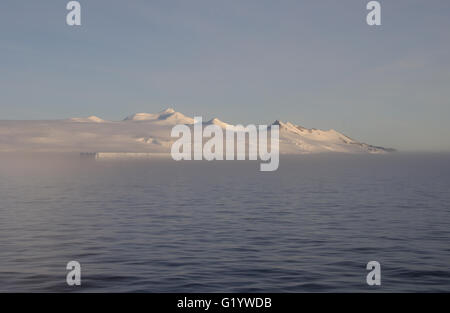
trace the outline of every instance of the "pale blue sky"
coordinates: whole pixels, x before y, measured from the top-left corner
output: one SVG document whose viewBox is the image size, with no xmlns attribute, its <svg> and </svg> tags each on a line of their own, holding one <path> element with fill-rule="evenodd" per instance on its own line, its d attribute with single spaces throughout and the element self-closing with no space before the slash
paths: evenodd
<svg viewBox="0 0 450 313">
<path fill-rule="evenodd" d="M 82 0 L 82 27 L 70 27 L 65 24 L 67 0 L 1 0 L 0 7 L 0 119 L 55 119 L 76 116 L 97 115 L 106 119 L 118 120 L 137 112 L 154 112 L 170 106 L 188 115 L 201 115 L 205 118 L 217 117 L 231 123 L 268 123 L 278 119 L 310 127 L 338 130 L 361 141 L 406 150 L 450 150 L 450 0 L 400 0 L 382 1 L 382 27 L 370 27 L 366 23 L 366 0 L 200 0 L 152 0 Z"/>
</svg>

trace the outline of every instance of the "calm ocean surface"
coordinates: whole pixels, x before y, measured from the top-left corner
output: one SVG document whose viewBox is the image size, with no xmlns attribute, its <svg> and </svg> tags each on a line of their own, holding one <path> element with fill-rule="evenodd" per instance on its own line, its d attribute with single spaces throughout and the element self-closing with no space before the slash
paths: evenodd
<svg viewBox="0 0 450 313">
<path fill-rule="evenodd" d="M 122 161 L 83 160 L 77 157 L 60 158 L 2 157 L 0 164 L 0 291 L 54 292 L 59 291 L 103 292 L 261 292 L 450 291 L 450 155 L 409 155 L 396 154 L 388 156 L 310 156 L 281 159 L 278 172 L 259 172 L 259 162 L 228 162 Z M 382 286 L 372 288 L 366 284 L 366 263 L 373 260 L 381 262 Z M 72 260 L 81 262 L 82 287 L 66 286 L 66 264 Z"/>
</svg>

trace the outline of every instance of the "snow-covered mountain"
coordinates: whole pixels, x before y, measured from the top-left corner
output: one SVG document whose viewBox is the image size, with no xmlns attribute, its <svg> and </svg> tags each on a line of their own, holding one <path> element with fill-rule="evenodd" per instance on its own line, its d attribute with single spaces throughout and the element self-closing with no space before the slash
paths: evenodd
<svg viewBox="0 0 450 313">
<path fill-rule="evenodd" d="M 227 127 L 233 127 L 234 125 L 229 124 L 222 121 L 217 118 L 214 118 L 208 121 L 203 123 L 203 124 L 208 125 L 216 125 L 224 129 Z"/>
<path fill-rule="evenodd" d="M 68 119 L 68 121 L 83 123 L 88 123 L 92 122 L 97 123 L 102 123 L 106 122 L 106 121 L 96 116 L 91 116 L 83 118 L 78 118 L 76 117 Z"/>
<path fill-rule="evenodd" d="M 194 118 L 188 117 L 181 113 L 177 112 L 172 108 L 167 109 L 155 114 L 147 113 L 140 113 L 134 114 L 125 118 L 124 121 L 134 121 L 156 122 L 159 124 L 165 125 L 186 124 L 190 124 L 194 123 Z"/>
<path fill-rule="evenodd" d="M 336 152 L 349 153 L 384 153 L 393 151 L 394 150 L 381 147 L 374 146 L 359 142 L 333 129 L 327 131 L 318 129 L 308 129 L 301 126 L 295 125 L 289 122 L 285 123 L 277 120 L 272 125 L 278 125 L 280 130 L 280 152 L 285 154 L 308 153 Z"/>
<path fill-rule="evenodd" d="M 181 124 L 193 125 L 194 119 L 170 108 L 157 113 L 139 113 L 131 115 L 120 121 L 107 121 L 95 116 L 84 118 L 73 118 L 65 120 L 45 121 L 0 121 L 0 152 L 11 151 L 79 152 L 146 152 L 169 153 L 171 145 L 176 139 L 170 137 L 171 130 L 174 125 Z M 280 154 L 289 154 L 323 153 L 328 152 L 353 153 L 385 153 L 393 150 L 377 147 L 356 141 L 335 130 L 308 129 L 288 122 L 285 123 L 277 120 L 271 125 L 278 125 L 280 132 Z M 203 122 L 204 126 L 213 124 L 223 128 L 234 125 L 220 121 L 217 117 Z"/>
</svg>

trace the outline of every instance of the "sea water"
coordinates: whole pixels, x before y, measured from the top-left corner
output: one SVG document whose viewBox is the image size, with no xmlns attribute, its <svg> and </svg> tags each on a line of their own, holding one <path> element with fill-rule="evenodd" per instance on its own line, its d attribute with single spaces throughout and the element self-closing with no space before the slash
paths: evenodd
<svg viewBox="0 0 450 313">
<path fill-rule="evenodd" d="M 71 156 L 2 156 L 0 164 L 0 291 L 148 292 L 249 292 L 450 291 L 450 155 L 412 154 L 386 155 L 316 155 L 281 158 L 279 169 L 274 172 L 260 172 L 258 162 L 228 161 L 116 160 L 93 160 Z M 74 259 L 81 264 L 81 286 L 68 286 L 66 282 L 66 264 Z M 381 265 L 381 286 L 368 286 L 366 282 L 368 261 L 378 261 Z"/>
</svg>

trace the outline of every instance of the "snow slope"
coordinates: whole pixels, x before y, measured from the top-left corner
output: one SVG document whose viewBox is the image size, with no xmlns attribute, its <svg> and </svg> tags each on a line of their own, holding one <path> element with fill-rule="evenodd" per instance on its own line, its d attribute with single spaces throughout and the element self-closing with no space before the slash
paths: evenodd
<svg viewBox="0 0 450 313">
<path fill-rule="evenodd" d="M 129 116 L 121 121 L 107 121 L 95 116 L 84 118 L 74 118 L 66 120 L 44 121 L 0 121 L 0 152 L 12 151 L 67 152 L 135 152 L 160 153 L 170 153 L 171 144 L 176 140 L 170 136 L 173 125 L 184 124 L 193 125 L 194 119 L 170 108 L 158 113 L 139 113 Z M 385 153 L 393 150 L 361 143 L 334 130 L 327 130 L 309 129 L 287 122 L 276 121 L 271 125 L 278 125 L 280 130 L 280 153 L 287 154 L 324 153 L 328 152 L 351 153 Z M 202 123 L 204 126 L 213 124 L 223 128 L 234 126 L 215 118 Z"/>
</svg>

